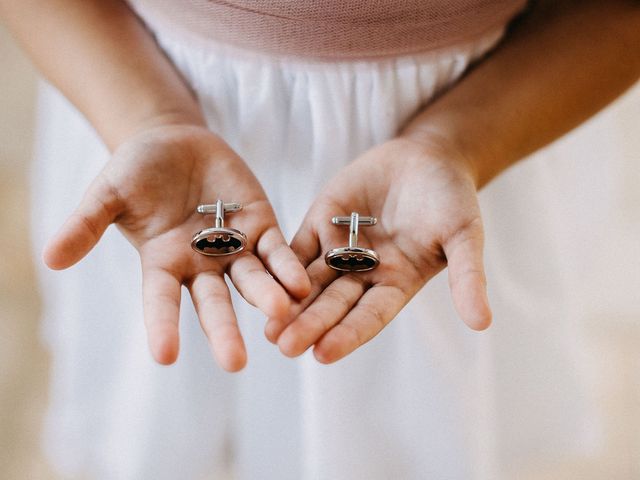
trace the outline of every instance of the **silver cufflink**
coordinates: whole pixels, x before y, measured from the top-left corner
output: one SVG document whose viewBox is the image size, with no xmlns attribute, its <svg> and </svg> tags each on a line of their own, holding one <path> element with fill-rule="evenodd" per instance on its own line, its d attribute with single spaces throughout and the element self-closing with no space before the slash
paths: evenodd
<svg viewBox="0 0 640 480">
<path fill-rule="evenodd" d="M 336 270 L 343 271 L 367 271 L 376 268 L 380 262 L 378 255 L 374 250 L 363 248 L 357 246 L 359 226 L 374 226 L 377 222 L 376 217 L 366 216 L 361 216 L 357 213 L 353 212 L 350 217 L 337 216 L 332 218 L 333 225 L 350 225 L 349 246 L 347 247 L 336 248 L 329 251 L 325 254 L 325 261 L 328 266 Z"/>
<path fill-rule="evenodd" d="M 247 243 L 247 239 L 246 235 L 238 230 L 224 227 L 224 219 L 225 213 L 233 213 L 241 211 L 243 207 L 241 203 L 224 203 L 219 198 L 215 204 L 209 205 L 199 205 L 196 210 L 199 213 L 205 215 L 212 214 L 216 215 L 214 227 L 205 229 L 198 232 L 193 236 L 191 243 L 192 249 L 201 254 L 209 256 L 221 256 L 235 254 L 243 250 Z"/>
</svg>

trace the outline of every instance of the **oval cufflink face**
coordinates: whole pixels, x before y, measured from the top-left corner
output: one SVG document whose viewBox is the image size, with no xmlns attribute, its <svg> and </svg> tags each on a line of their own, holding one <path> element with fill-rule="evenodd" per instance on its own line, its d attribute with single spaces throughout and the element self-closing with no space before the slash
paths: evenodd
<svg viewBox="0 0 640 480">
<path fill-rule="evenodd" d="M 376 268 L 380 262 L 379 258 L 376 252 L 372 250 L 363 248 L 354 248 L 345 247 L 333 249 L 326 253 L 325 260 L 328 266 L 336 270 L 343 271 L 367 271 Z"/>
<path fill-rule="evenodd" d="M 196 233 L 193 238 L 191 244 L 193 250 L 204 255 L 213 256 L 221 256 L 234 254 L 238 253 L 244 249 L 247 243 L 247 238 L 245 234 L 235 229 L 223 228 L 209 228 Z"/>
</svg>

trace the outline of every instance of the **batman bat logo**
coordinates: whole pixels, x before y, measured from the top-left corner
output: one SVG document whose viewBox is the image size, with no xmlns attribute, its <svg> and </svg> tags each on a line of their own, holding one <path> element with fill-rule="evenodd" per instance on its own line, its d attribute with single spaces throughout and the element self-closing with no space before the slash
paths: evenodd
<svg viewBox="0 0 640 480">
<path fill-rule="evenodd" d="M 332 268 L 342 271 L 365 271 L 374 269 L 380 263 L 376 253 L 366 249 L 358 249 L 358 251 L 349 251 L 346 249 L 335 249 L 329 252 L 328 252 L 325 258 L 327 264 Z"/>
<path fill-rule="evenodd" d="M 244 249 L 246 245 L 246 236 L 237 230 L 231 229 L 209 229 L 202 231 L 195 235 L 192 241 L 192 248 L 202 254 L 213 256 L 219 256 L 237 253 Z"/>
</svg>

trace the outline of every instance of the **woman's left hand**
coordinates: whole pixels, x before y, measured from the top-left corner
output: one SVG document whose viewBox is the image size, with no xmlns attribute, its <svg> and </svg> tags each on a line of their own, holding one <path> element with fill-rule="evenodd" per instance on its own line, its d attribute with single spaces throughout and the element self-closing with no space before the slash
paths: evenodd
<svg viewBox="0 0 640 480">
<path fill-rule="evenodd" d="M 378 334 L 426 283 L 445 267 L 449 266 L 449 284 L 456 310 L 464 322 L 474 330 L 486 329 L 491 321 L 482 256 L 483 230 L 477 199 L 475 177 L 471 164 L 452 148 L 437 140 L 427 142 L 400 137 L 372 149 L 341 170 L 315 201 L 292 243 L 292 247 L 306 268 L 312 283 L 311 294 L 295 306 L 287 323 L 273 319 L 267 323 L 265 333 L 270 340 L 276 342 L 285 355 L 297 356 L 313 345 L 316 358 L 323 363 L 336 362 Z M 380 257 L 380 265 L 372 271 L 339 274 L 325 264 L 324 255 L 327 250 L 347 245 L 349 229 L 332 225 L 331 217 L 349 215 L 352 211 L 364 216 L 377 216 L 377 226 L 359 228 L 359 246 L 374 249 Z"/>
</svg>

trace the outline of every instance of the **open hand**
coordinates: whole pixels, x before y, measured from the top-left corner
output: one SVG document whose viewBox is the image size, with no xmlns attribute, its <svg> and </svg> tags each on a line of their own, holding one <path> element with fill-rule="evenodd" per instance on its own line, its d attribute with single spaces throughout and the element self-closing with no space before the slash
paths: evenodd
<svg viewBox="0 0 640 480">
<path fill-rule="evenodd" d="M 164 125 L 143 131 L 121 145 L 89 188 L 77 209 L 45 248 L 44 261 L 53 269 L 66 268 L 76 263 L 90 251 L 110 224 L 114 223 L 139 252 L 142 264 L 144 316 L 152 355 L 160 363 L 173 363 L 179 354 L 178 325 L 181 285 L 188 287 L 202 326 L 219 364 L 229 371 L 239 370 L 246 362 L 246 352 L 224 278 L 226 272 L 243 297 L 269 317 L 279 319 L 287 315 L 290 305 L 289 294 L 302 299 L 309 291 L 309 281 L 304 269 L 283 238 L 272 209 L 261 186 L 245 164 L 225 142 L 202 126 L 184 125 Z M 218 199 L 244 204 L 243 211 L 227 217 L 227 225 L 246 233 L 249 243 L 242 253 L 221 257 L 207 257 L 193 251 L 189 244 L 194 233 L 213 225 L 214 218 L 196 213 L 197 204 L 214 203 Z"/>
<path fill-rule="evenodd" d="M 436 142 L 428 144 L 407 138 L 397 138 L 367 152 L 339 172 L 315 201 L 292 243 L 293 249 L 306 267 L 312 283 L 311 294 L 292 308 L 293 314 L 287 321 L 269 319 L 265 332 L 270 341 L 276 341 L 284 354 L 295 357 L 315 344 L 314 354 L 319 361 L 329 363 L 342 358 L 372 338 L 388 324 L 426 282 L 448 265 L 450 289 L 457 312 L 469 327 L 479 330 L 487 328 L 491 321 L 482 256 L 483 231 L 472 169 L 461 155 Z M 378 217 L 378 225 L 360 229 L 358 246 L 376 250 L 382 262 L 375 270 L 340 274 L 325 265 L 324 254 L 327 250 L 347 245 L 348 228 L 331 225 L 331 217 L 338 215 L 348 215 L 353 211 Z"/>
</svg>

